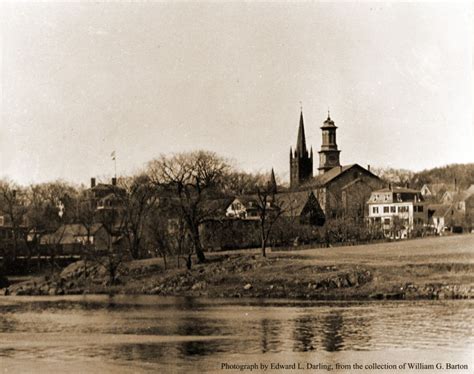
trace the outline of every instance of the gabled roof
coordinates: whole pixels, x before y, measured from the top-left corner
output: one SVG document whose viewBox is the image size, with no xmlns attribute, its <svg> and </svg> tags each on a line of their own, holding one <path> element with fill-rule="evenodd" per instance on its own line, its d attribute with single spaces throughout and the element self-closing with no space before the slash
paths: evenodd
<svg viewBox="0 0 474 374">
<path fill-rule="evenodd" d="M 357 164 L 350 164 L 348 165 L 335 167 L 329 170 L 323 174 L 312 178 L 312 179 L 302 185 L 302 188 L 311 188 L 322 187 L 326 185 L 343 174 L 355 168 L 360 169 L 378 179 L 379 177 Z"/>
<path fill-rule="evenodd" d="M 428 188 L 431 193 L 435 195 L 436 195 L 441 192 L 443 192 L 449 190 L 453 190 L 454 188 L 454 184 L 438 183 L 430 183 L 432 184 L 427 184 L 423 185 L 423 187 Z"/>
<path fill-rule="evenodd" d="M 271 208 L 282 209 L 282 216 L 297 216 L 301 214 L 307 203 L 309 198 L 309 197 L 314 194 L 310 191 L 299 191 L 297 192 L 288 192 L 276 194 L 274 196 L 274 201 L 271 200 L 271 197 L 268 201 L 273 204 Z M 260 204 L 256 195 L 247 195 L 243 196 L 237 196 L 233 201 L 237 200 L 243 204 L 247 210 L 252 209 L 256 209 Z"/>
<path fill-rule="evenodd" d="M 221 216 L 225 215 L 225 211 L 227 208 L 234 200 L 233 198 L 219 198 L 221 199 L 216 199 L 208 200 L 204 201 L 202 205 L 202 209 L 205 209 L 208 213 L 213 215 L 216 216 Z"/>
<path fill-rule="evenodd" d="M 106 228 L 103 224 L 99 223 L 94 223 L 89 229 L 89 234 L 87 227 L 82 224 L 65 224 L 60 226 L 54 233 L 43 236 L 41 240 L 41 244 L 50 244 L 54 243 L 65 244 L 72 244 L 77 243 L 77 237 L 83 237 L 89 235 L 94 236 L 102 227 Z"/>
<path fill-rule="evenodd" d="M 275 195 L 275 201 L 278 207 L 283 210 L 282 216 L 297 216 L 301 215 L 305 207 L 312 192 L 304 191 L 299 192 L 294 192 L 282 193 Z"/>
<path fill-rule="evenodd" d="M 241 196 L 236 196 L 232 201 L 238 200 L 241 203 L 246 207 L 250 205 L 249 203 L 251 203 L 256 206 L 258 203 L 258 199 L 256 195 L 239 195 Z"/>
</svg>

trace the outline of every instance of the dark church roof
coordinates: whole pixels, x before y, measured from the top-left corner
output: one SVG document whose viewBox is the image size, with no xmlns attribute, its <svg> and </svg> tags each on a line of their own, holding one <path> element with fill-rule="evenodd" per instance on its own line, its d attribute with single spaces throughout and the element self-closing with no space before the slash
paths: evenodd
<svg viewBox="0 0 474 374">
<path fill-rule="evenodd" d="M 307 182 L 302 185 L 300 189 L 306 189 L 313 188 L 322 187 L 326 185 L 338 177 L 351 169 L 356 168 L 361 169 L 365 172 L 370 174 L 377 179 L 378 177 L 366 169 L 357 164 L 351 164 L 349 165 L 341 166 L 337 166 L 320 175 L 314 177 Z"/>
</svg>

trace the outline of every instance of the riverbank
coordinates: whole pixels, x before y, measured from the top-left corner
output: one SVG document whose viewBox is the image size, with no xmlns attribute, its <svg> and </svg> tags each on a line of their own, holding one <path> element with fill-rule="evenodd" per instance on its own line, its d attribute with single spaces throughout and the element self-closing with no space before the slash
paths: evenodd
<svg viewBox="0 0 474 374">
<path fill-rule="evenodd" d="M 245 297 L 286 298 L 320 300 L 416 299 L 474 298 L 474 234 L 439 238 L 434 238 L 359 246 L 288 251 L 283 252 L 273 251 L 265 259 L 256 251 L 209 253 L 207 263 L 193 265 L 192 269 L 172 267 L 165 270 L 162 259 L 153 259 L 134 261 L 124 264 L 120 271 L 117 284 L 110 284 L 107 272 L 99 266 L 88 264 L 86 270 L 83 263 L 79 262 L 71 265 L 54 277 L 37 277 L 26 282 L 15 284 L 3 290 L 2 294 L 21 295 L 41 295 L 98 293 L 149 294 L 170 296 Z"/>
</svg>

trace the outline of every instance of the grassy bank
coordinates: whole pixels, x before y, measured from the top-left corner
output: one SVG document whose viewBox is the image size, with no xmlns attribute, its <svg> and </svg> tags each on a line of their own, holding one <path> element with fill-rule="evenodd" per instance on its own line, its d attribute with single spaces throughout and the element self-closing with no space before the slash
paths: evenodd
<svg viewBox="0 0 474 374">
<path fill-rule="evenodd" d="M 72 265 L 59 276 L 47 280 L 38 278 L 31 282 L 11 286 L 8 292 L 14 294 L 111 293 L 151 294 L 166 295 L 222 297 L 255 297 L 348 300 L 372 299 L 449 298 L 474 298 L 474 234 L 438 238 L 430 238 L 381 244 L 288 251 L 270 251 L 267 258 L 263 258 L 256 250 L 234 252 L 208 253 L 208 263 L 194 265 L 192 269 L 179 268 L 171 261 L 174 266 L 165 270 L 161 258 L 128 262 L 120 275 L 118 285 L 108 285 L 107 275 L 102 269 L 89 267 L 90 275 L 86 277 L 82 264 Z"/>
</svg>

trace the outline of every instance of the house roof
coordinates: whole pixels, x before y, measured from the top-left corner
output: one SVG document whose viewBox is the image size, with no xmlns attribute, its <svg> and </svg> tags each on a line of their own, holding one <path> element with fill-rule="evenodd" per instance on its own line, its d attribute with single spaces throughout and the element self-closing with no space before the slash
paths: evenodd
<svg viewBox="0 0 474 374">
<path fill-rule="evenodd" d="M 275 195 L 276 202 L 281 209 L 283 209 L 282 216 L 296 216 L 300 215 L 305 207 L 312 192 L 304 191 L 299 192 L 294 192 L 282 193 Z"/>
<path fill-rule="evenodd" d="M 256 195 L 239 195 L 241 196 L 236 196 L 232 201 L 238 200 L 240 202 L 246 207 L 247 207 L 251 204 L 248 203 L 251 203 L 255 205 L 255 207 L 258 203 L 258 199 Z"/>
<path fill-rule="evenodd" d="M 399 187 L 395 186 L 390 188 L 385 188 L 374 191 L 372 192 L 375 193 L 393 192 L 396 193 L 420 193 L 420 191 L 418 190 L 402 187 Z"/>
<path fill-rule="evenodd" d="M 225 211 L 228 206 L 234 201 L 234 198 L 220 198 L 222 199 L 217 199 L 207 200 L 203 202 L 202 208 L 216 216 L 221 216 L 225 215 Z"/>
<path fill-rule="evenodd" d="M 443 194 L 443 198 L 447 195 L 451 195 L 452 198 L 454 202 L 464 201 L 465 200 L 471 196 L 474 195 L 474 185 L 471 185 L 468 189 L 461 191 L 453 191 L 455 190 L 446 191 L 444 195 Z"/>
<path fill-rule="evenodd" d="M 309 188 L 322 187 L 326 185 L 341 175 L 345 173 L 354 168 L 361 169 L 366 173 L 372 174 L 371 175 L 379 180 L 379 177 L 357 164 L 348 164 L 350 165 L 339 166 L 335 167 L 320 175 L 314 177 L 310 180 L 302 185 L 302 188 Z"/>
<path fill-rule="evenodd" d="M 309 191 L 299 191 L 297 192 L 289 192 L 279 193 L 274 195 L 275 200 L 273 206 L 283 209 L 282 216 L 291 216 L 300 215 L 306 205 L 310 196 L 313 193 Z M 258 199 L 256 195 L 244 195 L 242 196 L 237 196 L 233 201 L 237 200 L 243 204 L 246 209 L 253 208 L 257 208 L 259 204 Z M 250 203 L 253 203 L 253 206 L 250 206 Z"/>
<path fill-rule="evenodd" d="M 443 191 L 452 190 L 454 189 L 454 184 L 438 183 L 432 183 L 430 184 L 426 184 L 422 186 L 428 188 L 431 193 L 435 195 Z"/>
<path fill-rule="evenodd" d="M 125 189 L 121 187 L 116 185 L 110 184 L 99 183 L 90 189 L 91 191 L 96 192 L 98 192 L 97 191 L 102 193 L 106 192 L 115 193 L 124 193 L 125 191 Z"/>
<path fill-rule="evenodd" d="M 57 243 L 64 244 L 72 244 L 77 243 L 76 238 L 82 236 L 88 236 L 88 230 L 86 226 L 82 224 L 64 224 L 59 227 L 54 233 L 43 236 L 40 243 L 45 244 Z M 100 223 L 94 223 L 90 228 L 89 234 L 93 236 L 97 233 L 98 230 L 105 226 Z"/>
<path fill-rule="evenodd" d="M 434 213 L 433 212 L 433 217 L 442 217 L 446 216 L 451 209 L 452 205 L 450 204 L 440 204 L 442 205 L 437 205 Z"/>
</svg>

